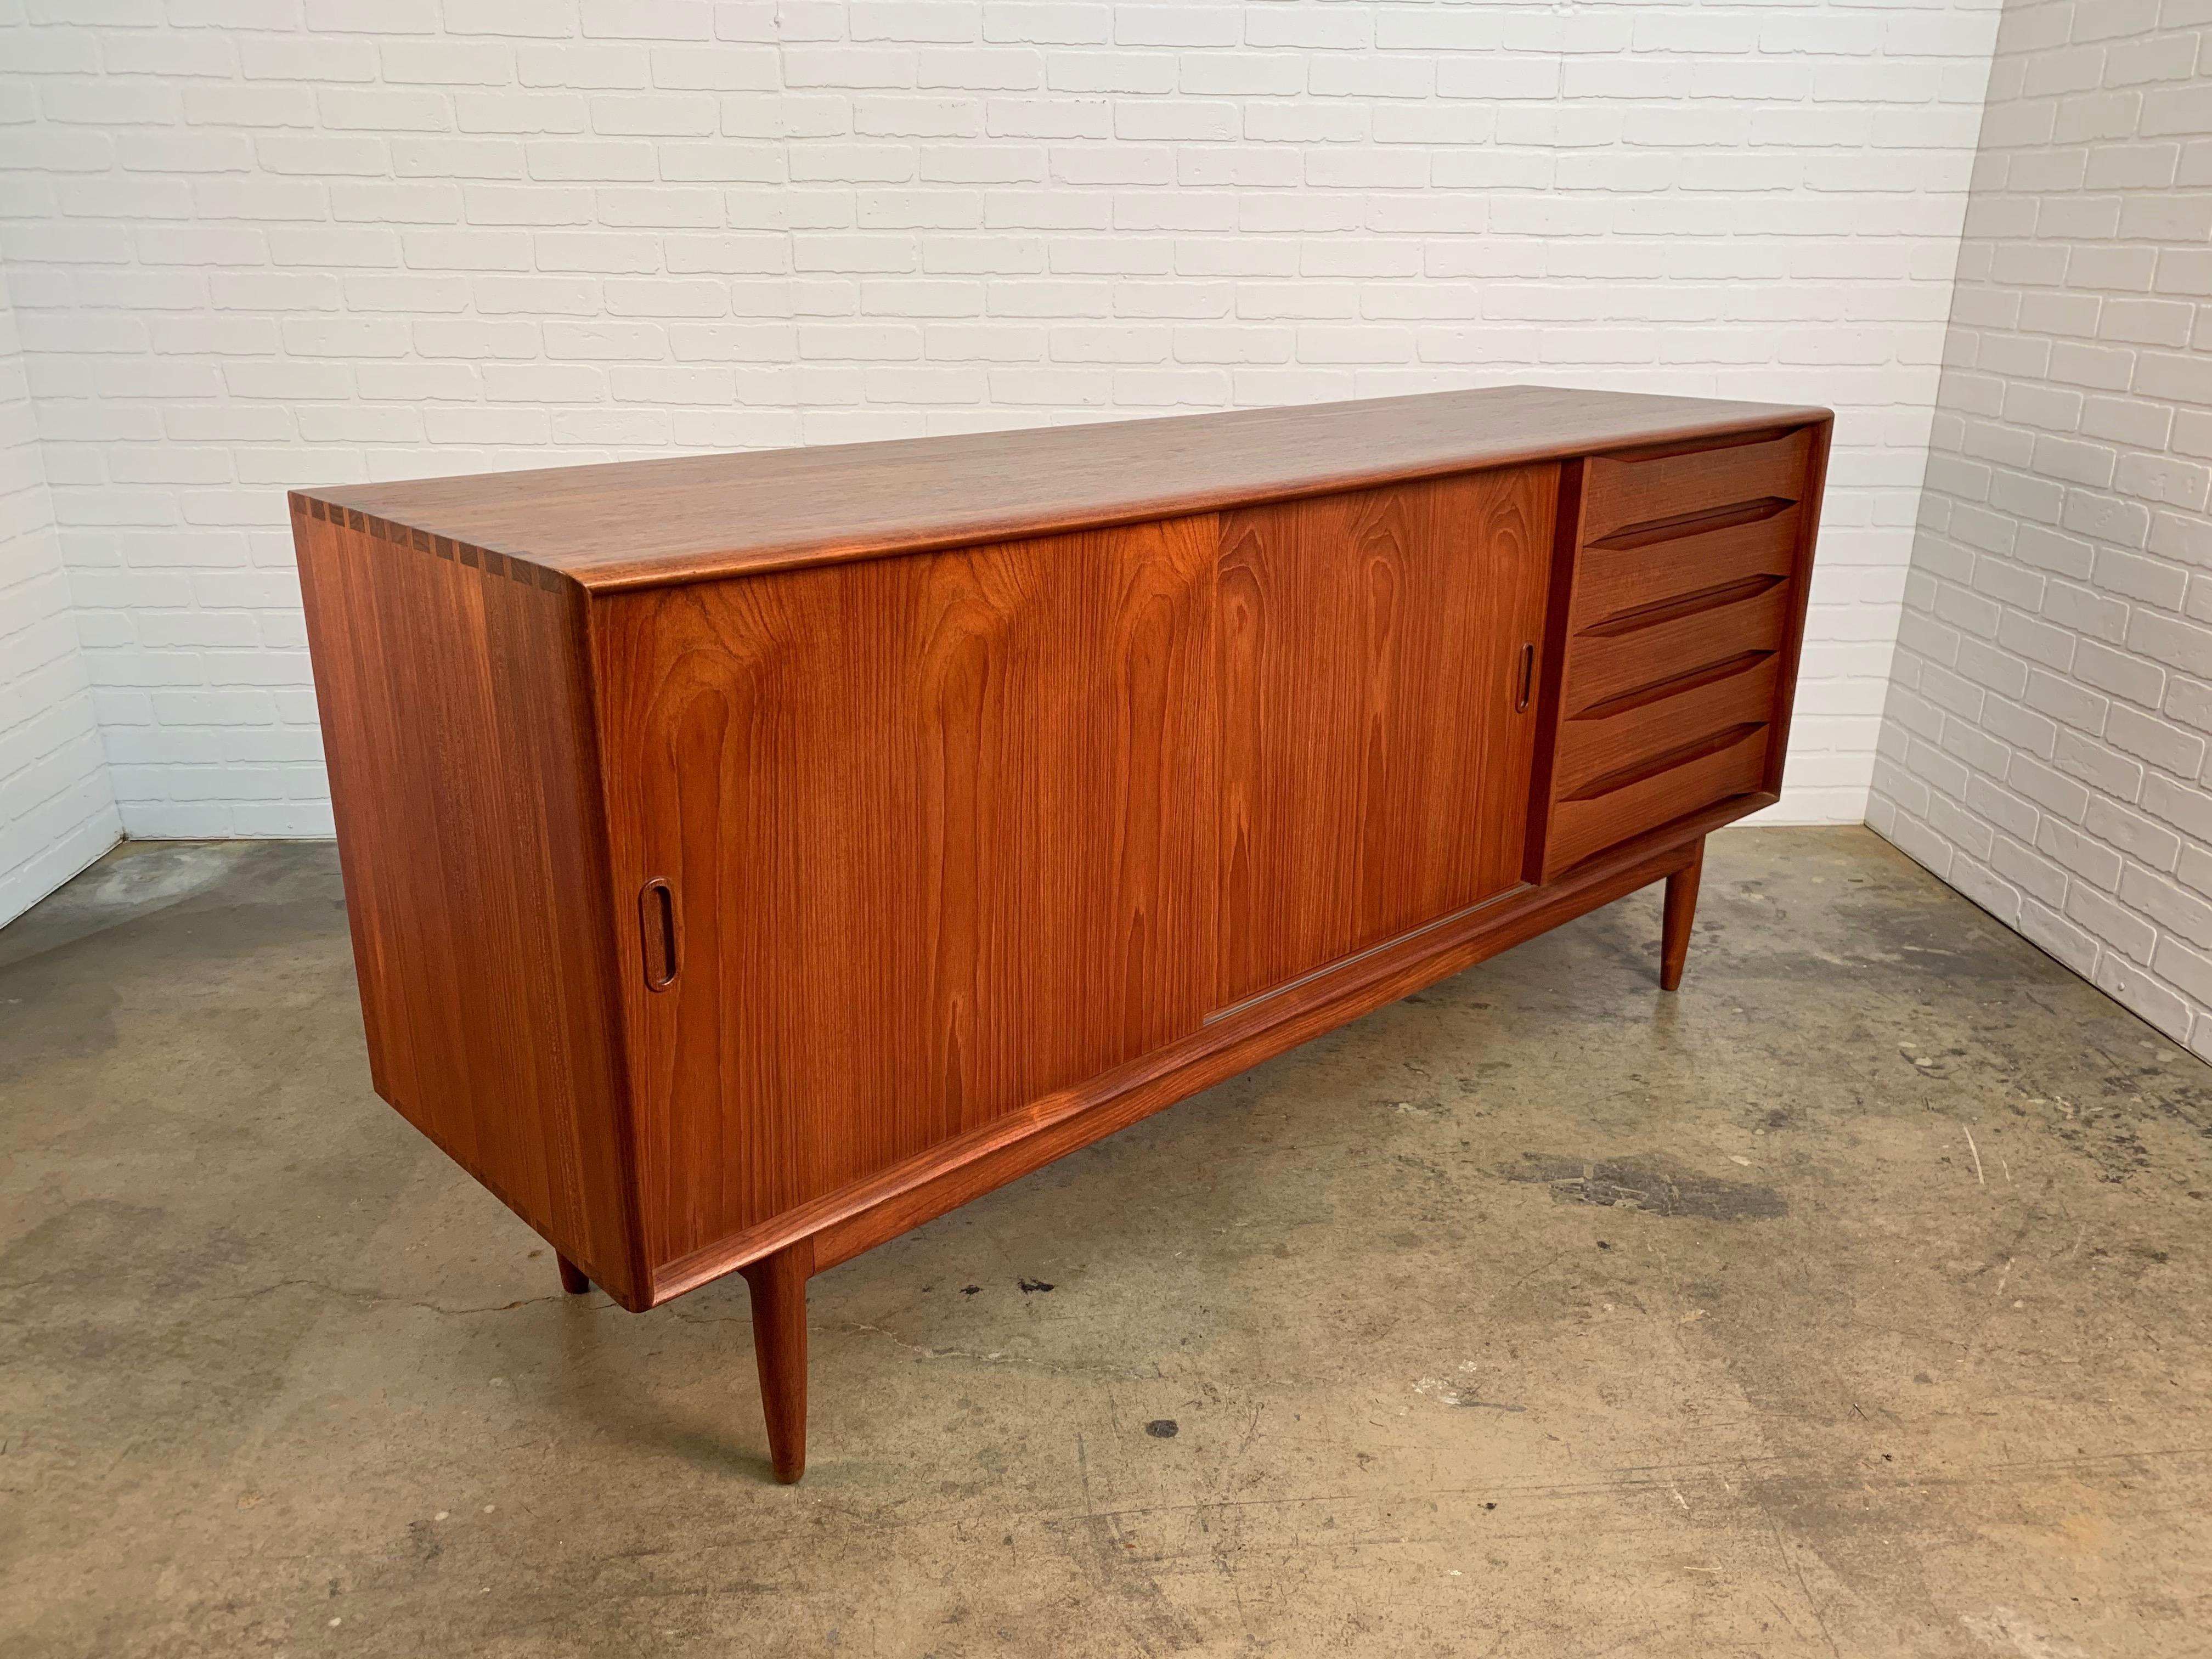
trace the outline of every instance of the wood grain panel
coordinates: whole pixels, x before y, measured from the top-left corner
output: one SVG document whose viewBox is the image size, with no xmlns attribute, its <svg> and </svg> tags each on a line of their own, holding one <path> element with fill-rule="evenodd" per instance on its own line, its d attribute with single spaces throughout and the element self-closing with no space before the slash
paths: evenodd
<svg viewBox="0 0 2212 1659">
<path fill-rule="evenodd" d="M 1593 783 L 1696 739 L 1743 724 L 1765 722 L 1771 714 L 1776 688 L 1777 657 L 1770 653 L 1751 659 L 1731 672 L 1707 680 L 1694 677 L 1673 695 L 1638 702 L 1605 718 L 1571 720 L 1560 727 L 1555 788 L 1560 799 L 1571 799 Z"/>
<path fill-rule="evenodd" d="M 607 600 L 597 640 L 621 880 L 668 880 L 685 927 L 681 972 L 665 994 L 626 981 L 641 1087 L 641 1176 L 649 1251 L 659 1267 L 1195 1030 L 1213 983 L 1212 614 L 1217 526 L 1204 517 L 1103 532 L 662 590 Z M 632 921 L 625 961 L 643 957 Z"/>
<path fill-rule="evenodd" d="M 1788 575 L 1795 567 L 1799 535 L 1799 508 L 1792 505 L 1765 517 L 1659 541 L 1615 547 L 1585 546 L 1580 553 L 1571 627 L 1581 630 L 1643 606 L 1721 586 L 1760 574 Z"/>
<path fill-rule="evenodd" d="M 1570 719 L 1613 698 L 1667 682 L 1690 671 L 1724 662 L 1745 653 L 1778 651 L 1796 605 L 1790 583 L 1784 583 L 1757 591 L 1753 596 L 1613 636 L 1578 635 L 1569 641 L 1565 708 Z"/>
<path fill-rule="evenodd" d="M 379 538 L 295 497 L 294 530 L 374 1087 L 387 1101 L 626 1306 L 644 1306 L 650 1290 L 631 1243 L 626 1105 L 613 975 L 614 944 L 586 672 L 583 593 L 571 583 L 439 544 L 432 538 Z"/>
<path fill-rule="evenodd" d="M 1601 539 L 1628 527 L 1769 497 L 1796 501 L 1806 483 L 1811 434 L 1803 428 L 1765 441 L 1695 450 L 1641 459 L 1597 459 L 1587 464 L 1583 532 L 1586 543 Z"/>
<path fill-rule="evenodd" d="M 1223 519 L 1218 632 L 1222 735 L 1220 977 L 1215 1004 L 1225 1007 L 1508 889 L 1520 878 L 1534 731 L 1534 685 L 1521 711 L 1524 650 L 1542 641 L 1559 469 L 1549 465 L 1481 473 L 1243 510 Z"/>
<path fill-rule="evenodd" d="M 599 592 L 1033 537 L 1443 476 L 1796 426 L 1826 418 L 1822 410 L 1612 392 L 1513 386 L 1198 416 L 720 456 L 683 457 L 474 477 L 381 482 L 317 492 L 333 503 L 500 552 L 523 554 Z"/>
<path fill-rule="evenodd" d="M 1631 837 L 1760 787 L 1766 762 L 1768 728 L 1764 724 L 1742 727 L 1729 740 L 1688 755 L 1680 763 L 1591 799 L 1560 800 L 1554 806 L 1547 848 L 1547 869 L 1555 873 Z"/>
</svg>

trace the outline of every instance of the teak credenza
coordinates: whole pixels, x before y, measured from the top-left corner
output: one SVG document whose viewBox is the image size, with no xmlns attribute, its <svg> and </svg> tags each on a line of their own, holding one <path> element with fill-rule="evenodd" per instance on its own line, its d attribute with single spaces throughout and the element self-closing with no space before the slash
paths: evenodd
<svg viewBox="0 0 2212 1659">
<path fill-rule="evenodd" d="M 291 507 L 375 1089 L 556 1248 L 564 1283 L 641 1311 L 734 1269 L 747 1274 L 774 1469 L 786 1481 L 804 1469 L 807 1278 L 1307 1038 L 1664 877 L 1663 987 L 1680 981 L 1706 832 L 1777 799 L 1832 417 L 1821 409 L 1516 387 L 1214 416 L 362 486 L 292 495 Z"/>
</svg>

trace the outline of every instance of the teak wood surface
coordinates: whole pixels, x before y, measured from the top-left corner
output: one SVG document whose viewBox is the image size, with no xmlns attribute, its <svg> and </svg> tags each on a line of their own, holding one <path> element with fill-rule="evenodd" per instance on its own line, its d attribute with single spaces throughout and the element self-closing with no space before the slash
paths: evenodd
<svg viewBox="0 0 2212 1659">
<path fill-rule="evenodd" d="M 399 549 L 304 514 L 295 516 L 295 541 L 373 1079 L 376 1091 L 619 1301 L 644 1306 L 652 1292 L 639 1235 L 617 987 L 611 882 L 587 662 L 586 602 L 574 586 Z"/>
<path fill-rule="evenodd" d="M 671 1263 L 1198 1029 L 1213 987 L 1212 520 L 1200 518 L 623 595 L 610 601 L 597 647 L 617 866 L 667 878 L 686 918 L 683 970 L 666 994 L 626 975 L 648 1251 Z"/>
<path fill-rule="evenodd" d="M 1532 386 L 1514 386 L 1223 414 L 346 486 L 312 493 L 315 499 L 562 573 L 593 592 L 659 586 L 785 568 L 1036 537 L 1505 466 L 1827 422 L 1826 410 Z"/>
<path fill-rule="evenodd" d="M 1484 471 L 1239 509 L 1221 520 L 1218 582 L 1220 884 L 1217 1008 L 1236 1004 L 1506 890 L 1521 876 L 1535 722 L 1518 706 L 1523 656 L 1541 641 L 1558 471 L 1556 464 Z"/>
<path fill-rule="evenodd" d="M 747 1273 L 776 1474 L 803 1468 L 806 1278 L 1282 1049 L 1659 878 L 1669 880 L 1662 981 L 1680 978 L 1704 834 L 1778 796 L 1831 424 L 1824 410 L 1509 387 L 1316 408 L 297 493 L 291 502 L 375 1086 L 557 1249 L 563 1282 L 642 1310 L 733 1269 Z"/>
</svg>

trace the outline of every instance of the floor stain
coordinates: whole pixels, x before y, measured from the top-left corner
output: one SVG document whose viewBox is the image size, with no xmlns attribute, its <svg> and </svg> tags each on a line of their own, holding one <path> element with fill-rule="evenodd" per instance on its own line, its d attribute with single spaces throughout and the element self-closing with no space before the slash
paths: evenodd
<svg viewBox="0 0 2212 1659">
<path fill-rule="evenodd" d="M 1523 1152 L 1521 1162 L 1499 1171 L 1510 1182 L 1545 1185 L 1557 1201 L 1639 1211 L 1666 1218 L 1691 1218 L 1727 1222 L 1775 1218 L 1789 1213 L 1788 1200 L 1771 1188 L 1698 1173 L 1657 1154 L 1617 1159 L 1582 1159 L 1559 1155 Z"/>
</svg>

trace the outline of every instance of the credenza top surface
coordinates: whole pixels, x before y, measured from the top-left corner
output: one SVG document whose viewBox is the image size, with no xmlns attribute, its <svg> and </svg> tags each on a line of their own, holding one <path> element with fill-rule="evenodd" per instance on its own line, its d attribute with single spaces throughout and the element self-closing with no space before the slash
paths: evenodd
<svg viewBox="0 0 2212 1659">
<path fill-rule="evenodd" d="M 561 573 L 590 590 L 617 591 L 1088 528 L 1439 475 L 1778 428 L 1829 419 L 1826 409 L 1632 393 L 1516 386 L 1340 403 L 763 452 L 682 457 L 298 491 L 299 495 Z"/>
</svg>

